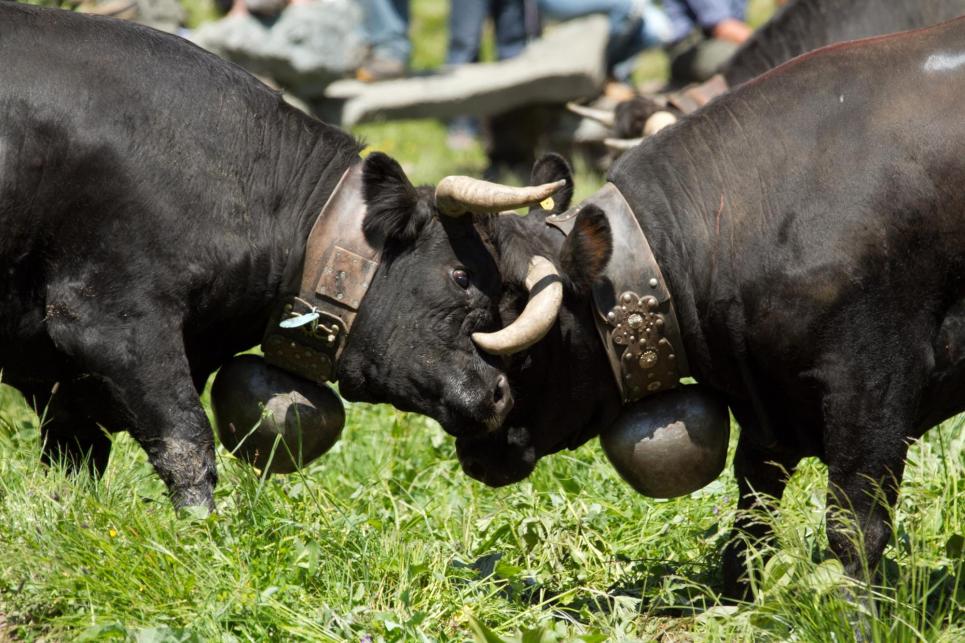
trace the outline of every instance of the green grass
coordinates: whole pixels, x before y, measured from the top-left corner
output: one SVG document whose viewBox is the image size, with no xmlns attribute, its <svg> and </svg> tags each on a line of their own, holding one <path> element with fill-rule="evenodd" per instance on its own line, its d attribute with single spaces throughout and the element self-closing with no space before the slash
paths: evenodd
<svg viewBox="0 0 965 643">
<path fill-rule="evenodd" d="M 736 486 L 729 472 L 700 492 L 669 502 L 638 497 L 614 472 L 596 443 L 543 460 L 530 480 L 507 489 L 490 490 L 461 474 L 451 441 L 434 422 L 381 407 L 350 405 L 344 436 L 334 449 L 298 474 L 262 480 L 248 467 L 219 450 L 218 514 L 202 519 L 176 516 L 141 450 L 124 434 L 117 436 L 107 473 L 99 482 L 39 467 L 38 419 L 20 398 L 6 388 L 0 394 L 0 550 L 0 618 L 6 635 L 23 639 L 160 640 L 374 639 L 379 640 L 466 639 L 475 621 L 507 638 L 542 627 L 544 641 L 598 633 L 610 639 L 729 640 L 826 640 L 832 630 L 844 641 L 860 611 L 837 590 L 850 585 L 835 562 L 824 562 L 823 517 L 825 474 L 822 466 L 809 461 L 794 479 L 776 523 L 782 546 L 779 555 L 764 567 L 755 601 L 735 608 L 717 605 L 719 555 L 734 513 Z M 913 449 L 898 511 L 896 537 L 887 554 L 888 588 L 878 589 L 880 614 L 870 620 L 877 641 L 960 640 L 965 634 L 965 592 L 961 552 L 965 507 L 965 436 L 959 420 L 933 432 Z M 493 573 L 486 578 L 466 564 L 488 559 Z"/>
<path fill-rule="evenodd" d="M 851 639 L 853 623 L 864 623 L 876 641 L 959 641 L 965 639 L 965 586 L 961 543 L 965 522 L 965 432 L 960 418 L 933 432 L 912 448 L 896 518 L 897 531 L 885 560 L 886 579 L 871 617 L 844 596 L 861 593 L 825 555 L 824 517 L 825 469 L 808 461 L 793 480 L 779 516 L 772 517 L 780 537 L 779 554 L 758 568 L 762 580 L 753 601 L 737 607 L 718 603 L 720 554 L 734 516 L 737 489 L 729 469 L 718 481 L 688 497 L 666 502 L 639 497 L 619 479 L 595 442 L 544 460 L 530 479 L 510 488 L 491 491 L 460 471 L 451 441 L 434 422 L 387 408 L 349 404 L 344 435 L 334 449 L 298 474 L 266 480 L 219 449 L 218 514 L 203 519 L 175 515 L 144 454 L 125 433 L 117 436 L 106 476 L 96 481 L 39 466 L 39 419 L 17 393 L 0 387 L 0 640 L 260 641 L 265 640 L 504 640 L 821 641 Z M 450 172 L 479 173 L 486 162 L 480 148 L 456 154 L 446 152 L 444 127 L 428 120 L 363 126 L 355 131 L 375 148 L 396 155 L 416 182 L 431 182 Z M 442 60 L 446 1 L 415 0 L 416 67 L 429 67 Z M 580 168 L 577 195 L 586 195 L 602 182 L 599 176 Z M 648 55 L 637 76 L 663 73 L 659 54 Z"/>
</svg>

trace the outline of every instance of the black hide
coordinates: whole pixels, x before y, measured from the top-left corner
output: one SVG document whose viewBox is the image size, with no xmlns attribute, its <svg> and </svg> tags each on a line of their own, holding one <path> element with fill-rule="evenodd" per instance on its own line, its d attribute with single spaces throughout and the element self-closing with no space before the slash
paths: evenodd
<svg viewBox="0 0 965 643">
<path fill-rule="evenodd" d="M 693 377 L 725 395 L 742 429 L 735 464 L 743 508 L 751 506 L 750 489 L 780 497 L 786 477 L 802 457 L 817 456 L 829 465 L 829 507 L 853 508 L 864 531 L 866 561 L 874 568 L 889 537 L 886 508 L 873 502 L 875 484 L 881 487 L 889 505 L 895 501 L 908 443 L 938 422 L 965 409 L 965 180 L 965 123 L 955 115 L 965 95 L 965 18 L 928 29 L 829 47 L 797 59 L 739 87 L 624 155 L 609 176 L 627 199 L 642 225 L 673 295 Z M 830 521 L 830 544 L 852 574 L 860 573 L 860 562 L 846 534 Z M 727 551 L 725 573 L 733 592 L 744 568 L 736 545 Z M 759 534 L 761 525 L 740 524 Z"/>
<path fill-rule="evenodd" d="M 66 458 L 74 465 L 89 453 L 96 468 L 104 467 L 110 444 L 99 428 L 128 429 L 146 450 L 177 505 L 210 505 L 216 477 L 212 433 L 197 396 L 209 375 L 229 357 L 260 342 L 272 305 L 283 295 L 297 293 L 305 242 L 312 223 L 343 171 L 358 159 L 359 147 L 351 137 L 298 112 L 250 75 L 177 37 L 128 23 L 3 2 L 0 6 L 0 170 L 0 362 L 4 382 L 16 386 L 41 409 L 50 406 L 43 429 L 45 459 Z"/>
</svg>

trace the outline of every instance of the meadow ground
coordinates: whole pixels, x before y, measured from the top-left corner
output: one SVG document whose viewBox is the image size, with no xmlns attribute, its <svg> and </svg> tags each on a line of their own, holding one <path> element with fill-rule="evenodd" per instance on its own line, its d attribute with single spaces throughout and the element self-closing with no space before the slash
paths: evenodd
<svg viewBox="0 0 965 643">
<path fill-rule="evenodd" d="M 107 475 L 97 481 L 39 467 L 39 418 L 21 397 L 0 387 L 0 640 L 127 640 L 145 642 L 264 640 L 510 640 L 812 641 L 853 640 L 856 625 L 877 641 L 965 641 L 965 581 L 962 577 L 965 520 L 965 418 L 949 421 L 912 447 L 881 586 L 866 587 L 842 577 L 839 564 L 826 559 L 824 524 L 825 470 L 818 462 L 806 461 L 788 489 L 780 515 L 760 517 L 774 522 L 781 540 L 778 554 L 757 566 L 760 580 L 752 600 L 738 606 L 718 602 L 720 554 L 734 516 L 737 489 L 729 470 L 707 488 L 677 501 L 657 501 L 636 495 L 613 471 L 595 440 L 580 449 L 546 458 L 527 482 L 493 491 L 467 478 L 459 469 L 451 439 L 432 421 L 385 407 L 350 405 L 344 436 L 332 451 L 297 474 L 266 480 L 219 449 L 218 514 L 206 517 L 175 514 L 144 455 L 126 434 L 117 435 Z M 479 173 L 485 160 L 478 148 L 455 154 L 446 152 L 444 127 L 436 123 L 417 121 L 363 126 L 356 131 L 373 146 L 399 156 L 414 180 L 430 182 L 451 171 Z M 415 0 L 416 66 L 429 67 L 442 57 L 445 0 Z M 660 74 L 664 64 L 659 55 L 649 55 L 640 66 L 641 76 Z M 602 180 L 584 169 L 578 177 L 580 195 L 591 192 Z M 862 607 L 845 597 L 872 592 L 875 607 Z"/>
</svg>

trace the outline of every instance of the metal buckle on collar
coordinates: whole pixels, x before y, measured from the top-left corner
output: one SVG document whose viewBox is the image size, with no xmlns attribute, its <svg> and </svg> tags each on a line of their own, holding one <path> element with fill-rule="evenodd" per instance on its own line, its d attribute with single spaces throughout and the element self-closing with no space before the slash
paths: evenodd
<svg viewBox="0 0 965 643">
<path fill-rule="evenodd" d="M 270 364 L 319 383 L 335 380 L 337 363 L 360 304 L 378 268 L 378 251 L 368 245 L 362 229 L 365 207 L 362 191 L 362 163 L 355 163 L 345 171 L 318 215 L 307 240 L 299 296 L 283 299 L 273 312 L 262 343 L 265 358 Z"/>
<path fill-rule="evenodd" d="M 335 376 L 334 370 L 335 358 L 345 341 L 347 334 L 344 324 L 338 317 L 316 309 L 319 317 L 310 323 L 292 328 L 284 328 L 278 324 L 305 306 L 293 297 L 283 302 L 276 310 L 272 317 L 261 347 L 268 363 L 316 382 L 321 383 L 334 380 Z"/>
</svg>

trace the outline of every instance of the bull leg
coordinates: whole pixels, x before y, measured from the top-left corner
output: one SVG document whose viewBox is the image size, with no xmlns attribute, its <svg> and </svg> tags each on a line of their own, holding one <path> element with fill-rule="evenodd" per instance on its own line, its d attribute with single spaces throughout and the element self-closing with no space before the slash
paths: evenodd
<svg viewBox="0 0 965 643">
<path fill-rule="evenodd" d="M 723 555 L 724 595 L 734 599 L 744 599 L 750 589 L 747 544 L 751 541 L 767 544 L 775 537 L 769 526 L 748 513 L 754 510 L 774 510 L 781 499 L 789 477 L 799 462 L 799 457 L 777 453 L 757 446 L 743 427 L 734 458 L 734 468 L 739 490 L 738 513 L 732 533 Z"/>
<path fill-rule="evenodd" d="M 200 404 L 185 354 L 179 325 L 171 320 L 143 316 L 139 324 L 75 323 L 74 319 L 64 322 L 57 318 L 48 319 L 48 331 L 58 347 L 74 357 L 82 368 L 97 380 L 113 401 L 112 424 L 126 427 L 145 450 L 154 468 L 167 486 L 175 507 L 200 506 L 213 510 L 213 492 L 217 479 L 212 430 Z"/>
<path fill-rule="evenodd" d="M 79 398 L 94 395 L 93 391 L 81 390 L 81 386 L 73 384 L 27 383 L 12 381 L 13 385 L 21 392 L 40 418 L 40 428 L 42 448 L 41 461 L 47 465 L 62 463 L 70 473 L 76 473 L 86 466 L 95 477 L 102 474 L 107 464 L 111 447 L 111 441 L 92 417 L 84 412 L 78 402 Z"/>
<path fill-rule="evenodd" d="M 42 409 L 38 409 L 42 414 L 43 421 L 41 425 L 42 453 L 42 461 L 48 465 L 62 462 L 70 472 L 79 472 L 85 465 L 94 476 L 101 476 L 107 466 L 111 449 L 111 440 L 95 419 L 83 411 L 76 396 L 81 393 L 69 384 L 58 386 L 46 407 L 46 412 Z"/>
<path fill-rule="evenodd" d="M 874 363 L 872 350 L 862 353 L 862 359 L 847 363 L 837 363 L 826 371 L 827 391 L 823 399 L 825 460 L 828 466 L 827 530 L 831 551 L 839 558 L 848 574 L 857 579 L 867 579 L 869 573 L 873 576 L 891 534 L 889 512 L 896 502 L 910 439 L 914 432 L 914 417 L 927 374 L 921 366 L 928 363 L 915 348 L 929 345 L 924 340 L 916 343 L 913 338 L 906 338 L 908 343 L 889 347 L 883 341 L 878 352 L 892 359 L 887 363 Z"/>
<path fill-rule="evenodd" d="M 868 440 L 862 440 L 860 436 L 852 451 L 843 454 L 832 451 L 829 455 L 827 529 L 830 548 L 850 576 L 861 580 L 874 575 L 891 535 L 889 513 L 896 503 L 908 445 L 901 436 L 868 436 Z M 856 451 L 866 454 L 862 458 L 848 457 Z"/>
</svg>

